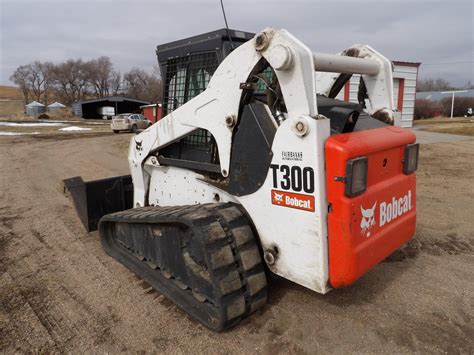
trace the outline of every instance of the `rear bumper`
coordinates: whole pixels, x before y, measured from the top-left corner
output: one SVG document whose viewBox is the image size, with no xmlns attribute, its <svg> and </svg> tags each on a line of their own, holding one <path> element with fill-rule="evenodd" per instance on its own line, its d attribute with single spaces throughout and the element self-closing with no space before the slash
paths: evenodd
<svg viewBox="0 0 474 355">
<path fill-rule="evenodd" d="M 131 130 L 132 126 L 131 124 L 127 124 L 123 123 L 124 124 L 111 124 L 112 131 L 113 130 L 118 131 L 122 131 Z"/>
</svg>

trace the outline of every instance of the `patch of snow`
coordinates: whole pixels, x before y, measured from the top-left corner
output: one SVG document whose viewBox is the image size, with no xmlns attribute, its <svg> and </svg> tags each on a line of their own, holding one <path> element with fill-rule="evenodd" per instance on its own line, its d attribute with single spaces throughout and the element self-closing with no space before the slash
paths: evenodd
<svg viewBox="0 0 474 355">
<path fill-rule="evenodd" d="M 67 127 L 59 129 L 61 131 L 86 131 L 93 130 L 90 128 L 80 127 L 74 126 L 70 126 L 68 127 Z"/>
<path fill-rule="evenodd" d="M 15 127 L 51 127 L 58 126 L 62 126 L 66 125 L 62 123 L 47 123 L 43 122 L 39 123 L 32 123 L 24 122 L 26 123 L 10 122 L 0 122 L 0 126 Z"/>
<path fill-rule="evenodd" d="M 4 131 L 0 131 L 0 136 L 16 136 L 27 135 L 38 134 L 41 132 L 16 132 Z"/>
<path fill-rule="evenodd" d="M 50 119 L 46 120 L 37 120 L 40 122 L 46 122 L 46 123 L 50 122 L 67 124 L 80 123 L 85 123 L 88 125 L 110 125 L 111 121 L 109 120 L 110 121 L 98 122 L 87 122 L 79 120 L 53 120 Z"/>
</svg>

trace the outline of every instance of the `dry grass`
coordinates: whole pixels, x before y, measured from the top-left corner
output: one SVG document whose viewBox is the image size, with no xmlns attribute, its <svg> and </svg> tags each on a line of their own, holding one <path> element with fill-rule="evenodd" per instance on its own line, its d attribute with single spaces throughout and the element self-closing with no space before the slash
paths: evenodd
<svg viewBox="0 0 474 355">
<path fill-rule="evenodd" d="M 20 118 L 24 116 L 24 104 L 22 100 L 22 95 L 20 91 L 17 87 L 0 85 L 0 118 L 5 118 L 7 117 Z"/>
<path fill-rule="evenodd" d="M 454 122 L 448 122 L 444 124 L 434 125 L 422 129 L 425 131 L 439 133 L 445 133 L 461 135 L 470 136 L 474 136 L 474 121 L 468 120 L 470 121 Z"/>
<path fill-rule="evenodd" d="M 58 120 L 57 119 L 65 120 L 72 119 L 78 119 L 78 117 L 74 116 L 73 111 L 72 113 L 72 108 L 66 107 L 67 108 L 62 108 L 58 110 L 51 112 L 46 112 L 50 119 Z"/>
<path fill-rule="evenodd" d="M 471 118 L 459 117 L 453 117 L 453 119 L 452 119 L 448 117 L 436 117 L 436 118 L 417 120 L 414 121 L 414 126 L 418 126 L 433 125 L 442 124 L 463 123 L 468 122 L 472 119 Z"/>
<path fill-rule="evenodd" d="M 0 118 L 15 116 L 23 116 L 24 114 L 24 106 L 23 101 L 19 100 L 0 100 Z"/>
<path fill-rule="evenodd" d="M 0 100 L 22 100 L 22 95 L 18 87 L 0 85 Z"/>
</svg>

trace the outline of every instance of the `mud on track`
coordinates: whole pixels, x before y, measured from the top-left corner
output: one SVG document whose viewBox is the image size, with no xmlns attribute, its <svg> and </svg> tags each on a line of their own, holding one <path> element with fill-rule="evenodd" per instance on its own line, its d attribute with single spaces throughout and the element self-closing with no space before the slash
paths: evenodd
<svg viewBox="0 0 474 355">
<path fill-rule="evenodd" d="M 85 233 L 69 201 L 62 194 L 59 180 L 80 174 L 87 180 L 129 173 L 126 158 L 129 135 L 82 138 L 78 135 L 70 139 L 0 138 L 0 351 L 42 351 L 177 352 L 248 353 L 257 351 L 266 353 L 363 352 L 380 353 L 437 352 L 474 353 L 474 301 L 474 141 L 422 145 L 418 180 L 418 228 L 415 238 L 351 287 L 322 296 L 284 280 L 276 279 L 271 283 L 269 304 L 230 332 L 214 334 L 189 319 L 170 302 L 103 252 L 96 233 Z"/>
</svg>

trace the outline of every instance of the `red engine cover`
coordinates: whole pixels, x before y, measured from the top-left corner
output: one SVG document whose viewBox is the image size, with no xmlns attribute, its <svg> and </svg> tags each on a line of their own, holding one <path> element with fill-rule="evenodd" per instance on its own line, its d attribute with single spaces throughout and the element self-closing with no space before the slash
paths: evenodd
<svg viewBox="0 0 474 355">
<path fill-rule="evenodd" d="M 333 136 L 328 139 L 325 146 L 326 156 L 327 198 L 331 206 L 328 216 L 329 266 L 330 285 L 335 288 L 351 284 L 372 267 L 381 261 L 407 241 L 414 235 L 416 223 L 416 173 L 408 175 L 403 174 L 404 145 L 415 143 L 416 137 L 412 132 L 398 127 L 385 127 L 381 128 Z M 368 158 L 367 190 L 359 196 L 350 198 L 345 196 L 345 182 L 336 181 L 334 177 L 343 177 L 346 173 L 346 164 L 349 159 L 363 156 Z"/>
</svg>

